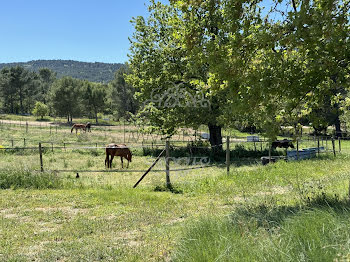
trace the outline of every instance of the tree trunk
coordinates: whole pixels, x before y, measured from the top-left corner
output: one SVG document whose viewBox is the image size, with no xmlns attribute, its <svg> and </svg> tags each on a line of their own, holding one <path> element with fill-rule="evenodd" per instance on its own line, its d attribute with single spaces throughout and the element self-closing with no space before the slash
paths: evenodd
<svg viewBox="0 0 350 262">
<path fill-rule="evenodd" d="M 341 137 L 342 137 L 341 127 L 341 123 L 339 117 L 339 115 L 337 115 L 334 123 L 336 131 L 335 134 L 336 138 Z"/>
<path fill-rule="evenodd" d="M 98 123 L 98 111 L 96 107 L 94 110 L 94 112 L 96 123 L 97 125 Z"/>
<path fill-rule="evenodd" d="M 222 142 L 221 127 L 216 125 L 212 125 L 210 124 L 208 125 L 210 136 L 209 140 L 212 147 L 215 151 L 222 150 Z"/>
</svg>

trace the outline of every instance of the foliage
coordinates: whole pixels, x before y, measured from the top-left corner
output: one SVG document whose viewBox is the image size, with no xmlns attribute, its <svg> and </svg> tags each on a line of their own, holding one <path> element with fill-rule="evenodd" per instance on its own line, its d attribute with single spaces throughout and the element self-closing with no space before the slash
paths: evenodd
<svg viewBox="0 0 350 262">
<path fill-rule="evenodd" d="M 82 83 L 78 80 L 70 77 L 64 77 L 61 79 L 59 79 L 54 82 L 50 91 L 50 102 L 57 115 L 62 116 L 67 116 L 68 122 L 72 120 L 73 115 L 78 116 L 80 112 L 81 108 L 81 87 Z"/>
<path fill-rule="evenodd" d="M 99 83 L 93 83 L 88 81 L 84 81 L 82 85 L 82 92 L 83 102 L 82 102 L 85 109 L 85 112 L 88 112 L 93 115 L 96 121 L 97 124 L 98 122 L 98 113 L 104 110 L 105 106 L 106 106 L 107 86 Z"/>
<path fill-rule="evenodd" d="M 125 80 L 126 76 L 131 73 L 130 69 L 128 65 L 124 66 L 126 67 L 122 67 L 117 70 L 114 76 L 114 78 L 110 83 L 110 91 L 109 98 L 110 108 L 113 113 L 116 117 L 117 120 L 122 117 L 127 119 L 130 114 L 135 115 L 138 109 L 138 104 L 134 96 L 135 94 L 135 90 L 132 85 L 128 84 Z"/>
<path fill-rule="evenodd" d="M 34 116 L 40 116 L 42 120 L 43 118 L 43 117 L 49 113 L 49 111 L 48 106 L 43 103 L 42 103 L 38 101 L 39 102 L 36 102 L 35 106 L 32 112 Z"/>
<path fill-rule="evenodd" d="M 23 114 L 30 111 L 34 105 L 34 99 L 37 94 L 38 77 L 36 73 L 29 71 L 22 67 L 18 66 L 17 67 L 7 68 L 3 68 L 0 72 L 0 90 L 2 101 L 4 111 L 8 113 L 19 113 Z"/>
<path fill-rule="evenodd" d="M 117 63 L 113 64 L 107 63 L 102 63 L 96 62 L 94 63 L 82 62 L 70 60 L 35 60 L 33 61 L 17 63 L 0 63 L 0 69 L 6 67 L 10 67 L 21 66 L 26 68 L 31 71 L 40 72 L 41 68 L 46 68 L 57 74 L 58 79 L 66 76 L 70 76 L 74 78 L 96 82 L 102 82 L 106 83 L 112 80 L 114 72 L 124 65 Z"/>
</svg>

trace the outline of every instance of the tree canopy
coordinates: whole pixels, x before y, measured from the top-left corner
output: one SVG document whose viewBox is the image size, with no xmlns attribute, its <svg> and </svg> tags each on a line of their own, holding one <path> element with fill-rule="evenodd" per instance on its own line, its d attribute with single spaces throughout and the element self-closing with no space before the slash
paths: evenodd
<svg viewBox="0 0 350 262">
<path fill-rule="evenodd" d="M 180 126 L 208 125 L 211 135 L 211 145 L 221 145 L 221 127 L 232 125 L 237 121 L 251 123 L 263 130 L 271 140 L 275 138 L 282 125 L 293 125 L 297 130 L 305 116 L 312 119 L 314 126 L 321 121 L 316 118 L 321 118 L 331 124 L 337 124 L 341 113 L 339 104 L 346 97 L 349 84 L 349 1 L 326 0 L 306 1 L 274 1 L 271 10 L 263 14 L 260 1 L 236 1 L 222 0 L 188 1 L 171 0 L 168 6 L 152 0 L 149 9 L 150 15 L 147 19 L 140 17 L 134 18 L 135 32 L 131 41 L 130 65 L 132 73 L 127 79 L 136 89 L 139 100 L 144 103 L 144 113 L 152 125 L 170 135 Z M 187 102 L 201 94 L 208 102 L 209 107 L 191 106 Z M 168 101 L 179 99 L 176 94 L 181 94 L 182 101 L 186 101 L 185 106 L 175 102 L 170 106 L 157 106 L 159 98 Z M 332 106 L 333 118 L 317 113 L 320 107 L 325 108 Z M 177 88 L 175 95 L 169 93 L 175 84 Z"/>
</svg>

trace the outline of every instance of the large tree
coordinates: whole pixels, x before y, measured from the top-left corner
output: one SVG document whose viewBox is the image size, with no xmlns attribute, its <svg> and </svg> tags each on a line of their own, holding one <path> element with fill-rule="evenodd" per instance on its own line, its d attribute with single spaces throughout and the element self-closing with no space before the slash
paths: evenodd
<svg viewBox="0 0 350 262">
<path fill-rule="evenodd" d="M 51 70 L 48 68 L 40 68 L 38 73 L 40 78 L 40 91 L 38 95 L 38 101 L 40 101 L 44 103 L 45 105 L 47 102 L 47 95 L 51 87 L 51 86 L 56 79 L 56 73 Z"/>
<path fill-rule="evenodd" d="M 96 123 L 97 125 L 98 121 L 98 113 L 102 112 L 106 105 L 107 87 L 108 86 L 103 84 L 90 82 L 88 81 L 84 81 L 82 88 L 82 94 L 85 111 L 90 113 L 95 117 Z"/>
<path fill-rule="evenodd" d="M 12 113 L 29 113 L 33 107 L 35 102 L 35 97 L 38 91 L 37 87 L 38 85 L 38 75 L 34 72 L 29 71 L 24 68 L 20 66 L 15 67 L 7 68 L 2 69 L 0 73 L 0 91 L 2 95 L 5 112 Z"/>
<path fill-rule="evenodd" d="M 241 31 L 247 26 L 243 21 L 255 22 L 254 4 L 245 1 L 239 2 L 211 0 L 209 1 L 171 1 L 170 5 L 152 2 L 150 9 L 150 17 L 146 20 L 142 17 L 137 17 L 134 21 L 136 31 L 131 41 L 132 45 L 131 49 L 130 62 L 132 73 L 128 79 L 137 90 L 137 96 L 145 106 L 143 112 L 154 126 L 158 127 L 163 133 L 170 135 L 174 133 L 178 127 L 187 126 L 195 128 L 202 124 L 208 125 L 210 133 L 210 142 L 212 146 L 220 148 L 222 144 L 221 129 L 226 123 L 221 120 L 227 100 L 228 89 L 224 88 L 225 82 L 218 78 L 217 70 L 225 70 L 234 73 L 230 78 L 235 78 L 239 73 L 230 68 L 226 68 L 226 59 L 236 59 L 237 51 L 245 44 L 242 40 L 245 36 L 236 41 L 237 46 L 232 50 L 225 50 L 220 47 L 226 43 L 228 34 L 232 39 L 241 35 Z M 244 4 L 253 8 L 248 10 L 244 9 Z"/>
<path fill-rule="evenodd" d="M 125 65 L 116 71 L 114 78 L 110 83 L 110 89 L 109 98 L 110 108 L 115 115 L 119 118 L 122 117 L 126 118 L 128 115 L 128 113 L 135 114 L 138 108 L 138 104 L 134 96 L 135 94 L 135 88 L 131 85 L 127 83 L 125 79 L 131 72 L 129 66 Z"/>
<path fill-rule="evenodd" d="M 82 83 L 81 80 L 78 80 L 71 77 L 64 77 L 55 81 L 52 86 L 50 92 L 50 102 L 53 108 L 58 115 L 67 117 L 67 122 L 72 122 L 73 116 L 77 116 L 80 114 L 82 101 L 81 90 Z"/>
</svg>

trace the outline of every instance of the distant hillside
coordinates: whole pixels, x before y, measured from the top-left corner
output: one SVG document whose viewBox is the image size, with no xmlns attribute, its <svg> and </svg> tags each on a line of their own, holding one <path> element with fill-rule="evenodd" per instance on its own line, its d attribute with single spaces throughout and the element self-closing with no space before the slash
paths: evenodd
<svg viewBox="0 0 350 262">
<path fill-rule="evenodd" d="M 92 63 L 86 62 L 82 62 L 70 60 L 33 60 L 35 61 L 12 63 L 0 63 L 0 70 L 4 67 L 10 67 L 19 65 L 24 67 L 29 70 L 37 71 L 41 68 L 48 68 L 56 72 L 58 77 L 68 76 L 72 76 L 73 78 L 84 79 L 95 82 L 110 82 L 114 77 L 114 73 L 124 64 L 114 63 L 102 63 L 98 62 Z"/>
</svg>

